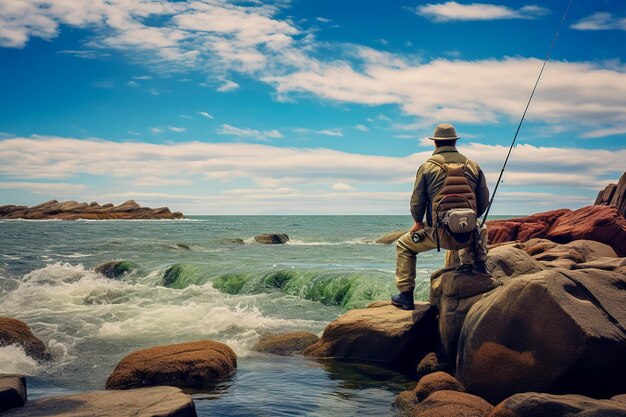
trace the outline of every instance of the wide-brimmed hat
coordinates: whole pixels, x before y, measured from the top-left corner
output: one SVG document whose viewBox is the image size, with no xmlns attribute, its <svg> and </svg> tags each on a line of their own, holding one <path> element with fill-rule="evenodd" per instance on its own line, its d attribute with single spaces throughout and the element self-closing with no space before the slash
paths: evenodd
<svg viewBox="0 0 626 417">
<path fill-rule="evenodd" d="M 457 136 L 455 128 L 452 124 L 443 123 L 436 126 L 433 136 L 428 139 L 440 141 L 453 140 L 461 138 Z"/>
</svg>

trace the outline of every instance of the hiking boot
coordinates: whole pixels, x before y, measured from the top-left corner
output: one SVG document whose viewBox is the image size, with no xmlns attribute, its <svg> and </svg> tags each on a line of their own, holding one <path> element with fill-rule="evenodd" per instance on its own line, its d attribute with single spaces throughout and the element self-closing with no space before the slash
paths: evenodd
<svg viewBox="0 0 626 417">
<path fill-rule="evenodd" d="M 414 310 L 415 308 L 414 302 L 413 291 L 407 291 L 391 297 L 391 303 L 395 306 L 400 308 L 404 310 Z"/>
<path fill-rule="evenodd" d="M 462 265 L 458 265 L 455 270 L 458 272 L 463 273 L 472 273 L 473 269 L 474 269 L 472 264 L 460 264 Z"/>
<path fill-rule="evenodd" d="M 473 270 L 477 273 L 485 275 L 491 276 L 491 273 L 488 269 L 485 262 L 483 261 L 478 261 L 480 262 L 476 262 L 473 266 Z"/>
</svg>

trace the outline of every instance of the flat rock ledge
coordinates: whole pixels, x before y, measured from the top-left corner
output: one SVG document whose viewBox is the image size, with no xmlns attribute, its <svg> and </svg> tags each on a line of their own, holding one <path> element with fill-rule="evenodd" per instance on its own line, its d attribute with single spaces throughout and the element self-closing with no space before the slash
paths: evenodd
<svg viewBox="0 0 626 417">
<path fill-rule="evenodd" d="M 209 340 L 201 340 L 186 343 L 158 346 L 134 352 L 123 358 L 116 367 L 106 383 L 106 389 L 126 389 L 147 386 L 167 385 L 172 386 L 202 388 L 224 379 L 234 373 L 237 365 L 237 358 L 232 349 L 225 344 Z"/>
<path fill-rule="evenodd" d="M 0 206 L 0 219 L 14 219 L 47 220 L 51 219 L 68 220 L 86 219 L 97 220 L 109 220 L 120 219 L 124 220 L 141 219 L 179 219 L 184 217 L 182 213 L 178 212 L 173 213 L 166 207 L 156 208 L 142 207 L 133 200 L 129 200 L 117 206 L 110 203 L 101 205 L 95 201 L 90 203 L 73 201 L 60 202 L 56 200 L 51 200 L 32 207 L 11 205 Z"/>
<path fill-rule="evenodd" d="M 120 417 L 197 417 L 195 406 L 190 396 L 185 394 L 179 388 L 162 386 L 121 391 L 95 391 L 69 395 L 50 397 L 27 402 L 23 408 L 12 410 L 2 416 L 14 417 Z"/>
<path fill-rule="evenodd" d="M 428 303 L 416 303 L 416 309 L 412 311 L 405 311 L 394 306 L 387 302 L 373 303 L 368 308 L 351 310 L 334 321 L 326 327 L 320 340 L 305 350 L 303 355 L 313 357 L 327 357 L 388 363 L 402 365 L 415 366 L 427 353 L 432 351 L 432 344 L 435 339 L 436 325 L 435 317 L 437 309 Z"/>
</svg>

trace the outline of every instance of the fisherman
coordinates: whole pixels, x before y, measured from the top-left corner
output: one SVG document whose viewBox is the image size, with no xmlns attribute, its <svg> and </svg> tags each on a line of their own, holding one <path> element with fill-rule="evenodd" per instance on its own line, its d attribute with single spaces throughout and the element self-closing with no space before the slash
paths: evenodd
<svg viewBox="0 0 626 417">
<path fill-rule="evenodd" d="M 461 264 L 458 269 L 465 272 L 475 272 L 481 274 L 490 274 L 485 263 L 487 256 L 487 235 L 485 226 L 480 227 L 477 220 L 487 209 L 489 202 L 489 192 L 483 172 L 477 163 L 458 152 L 455 146 L 459 138 L 453 125 L 445 123 L 436 126 L 433 136 L 428 138 L 434 141 L 435 149 L 433 156 L 420 166 L 418 170 L 410 203 L 410 211 L 415 223 L 408 232 L 398 239 L 397 244 L 396 286 L 401 293 L 391 298 L 393 305 L 406 310 L 414 310 L 414 293 L 416 272 L 416 254 L 437 248 L 458 249 Z M 426 224 L 422 223 L 426 214 Z"/>
</svg>

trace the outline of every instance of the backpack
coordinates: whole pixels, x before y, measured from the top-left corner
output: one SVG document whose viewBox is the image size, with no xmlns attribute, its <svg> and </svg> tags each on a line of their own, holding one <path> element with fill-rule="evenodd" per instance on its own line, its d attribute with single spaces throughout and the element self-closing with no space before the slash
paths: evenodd
<svg viewBox="0 0 626 417">
<path fill-rule="evenodd" d="M 439 191 L 434 198 L 432 202 L 433 236 L 437 244 L 437 249 L 457 250 L 470 246 L 473 242 L 472 237 L 477 227 L 476 196 L 465 174 L 469 160 L 467 158 L 464 163 L 440 163 L 431 159 L 431 161 L 446 171 L 446 177 Z"/>
</svg>

